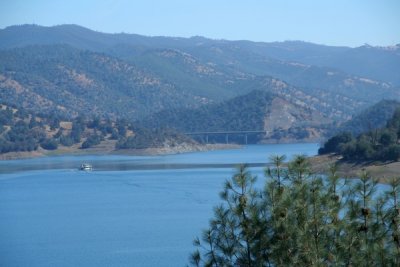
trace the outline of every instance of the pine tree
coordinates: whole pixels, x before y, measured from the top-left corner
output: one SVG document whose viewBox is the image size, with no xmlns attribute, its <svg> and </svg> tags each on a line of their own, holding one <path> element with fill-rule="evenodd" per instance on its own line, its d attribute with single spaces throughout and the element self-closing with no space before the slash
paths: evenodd
<svg viewBox="0 0 400 267">
<path fill-rule="evenodd" d="M 263 188 L 255 188 L 255 179 L 244 164 L 239 167 L 236 174 L 226 183 L 221 195 L 223 203 L 215 208 L 213 218 L 208 229 L 204 231 L 201 240 L 197 238 L 194 243 L 199 248 L 192 254 L 191 263 L 196 266 L 399 266 L 400 260 L 400 179 L 392 179 L 390 192 L 376 192 L 377 181 L 372 179 L 367 172 L 362 172 L 359 179 L 341 179 L 337 173 L 337 166 L 333 165 L 325 178 L 311 173 L 309 161 L 305 156 L 297 156 L 284 167 L 285 156 L 274 156 L 270 158 L 271 164 L 265 171 L 266 182 Z"/>
</svg>

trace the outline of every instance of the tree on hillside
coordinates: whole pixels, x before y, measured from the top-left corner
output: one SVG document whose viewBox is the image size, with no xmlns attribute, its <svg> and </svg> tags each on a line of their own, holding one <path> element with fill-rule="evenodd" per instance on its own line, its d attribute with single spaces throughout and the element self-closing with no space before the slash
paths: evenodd
<svg viewBox="0 0 400 267">
<path fill-rule="evenodd" d="M 77 118 L 77 119 L 73 121 L 72 126 L 71 134 L 70 134 L 72 139 L 73 139 L 75 143 L 79 143 L 81 140 L 81 136 L 84 130 L 86 125 L 85 124 L 84 120 L 80 117 Z"/>
<path fill-rule="evenodd" d="M 340 145 L 343 144 L 351 142 L 353 139 L 353 137 L 351 133 L 347 132 L 343 132 L 329 139 L 324 145 L 324 146 L 319 149 L 319 153 L 321 154 L 339 152 L 340 150 Z"/>
<path fill-rule="evenodd" d="M 50 150 L 54 150 L 58 148 L 58 142 L 54 139 L 47 139 L 43 141 L 40 145 L 43 149 Z"/>
<path fill-rule="evenodd" d="M 103 140 L 102 136 L 101 136 L 97 134 L 92 134 L 94 135 L 90 135 L 82 144 L 81 147 L 82 149 L 86 149 L 99 144 Z"/>
<path fill-rule="evenodd" d="M 397 134 L 395 132 L 388 130 L 383 130 L 380 135 L 380 140 L 379 138 L 380 143 L 384 146 L 388 146 L 396 143 L 397 141 Z"/>
</svg>

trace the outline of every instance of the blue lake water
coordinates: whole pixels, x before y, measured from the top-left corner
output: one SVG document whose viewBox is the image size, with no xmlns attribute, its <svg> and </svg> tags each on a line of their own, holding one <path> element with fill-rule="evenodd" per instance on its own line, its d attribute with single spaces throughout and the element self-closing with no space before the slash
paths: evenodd
<svg viewBox="0 0 400 267">
<path fill-rule="evenodd" d="M 218 195 L 225 180 L 230 178 L 234 172 L 234 165 L 241 163 L 253 163 L 252 172 L 262 180 L 262 163 L 266 163 L 271 154 L 285 154 L 290 158 L 296 154 L 316 155 L 319 144 L 279 144 L 277 145 L 252 145 L 239 149 L 214 151 L 150 157 L 122 156 L 64 156 L 0 162 L 0 266 L 165 266 L 185 266 L 188 262 L 188 256 L 194 249 L 192 242 L 208 224 L 214 206 L 220 202 Z M 94 172 L 84 172 L 76 170 L 82 161 L 93 164 Z"/>
</svg>

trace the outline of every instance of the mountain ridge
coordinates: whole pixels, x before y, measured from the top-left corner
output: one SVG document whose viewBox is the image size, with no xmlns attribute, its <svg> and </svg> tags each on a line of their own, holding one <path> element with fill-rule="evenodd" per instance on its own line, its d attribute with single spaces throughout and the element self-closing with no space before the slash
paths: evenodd
<svg viewBox="0 0 400 267">
<path fill-rule="evenodd" d="M 356 48 L 328 46 L 296 41 L 266 43 L 262 42 L 217 40 L 197 36 L 189 38 L 173 37 L 154 37 L 122 33 L 110 34 L 98 32 L 76 25 L 62 25 L 51 27 L 26 25 L 9 27 L 0 31 L 0 95 L 3 101 L 20 105 L 38 112 L 54 112 L 65 113 L 72 117 L 83 114 L 140 121 L 153 115 L 179 110 L 189 112 L 213 105 L 223 106 L 230 101 L 247 95 L 254 91 L 270 93 L 279 98 L 270 112 L 278 120 L 285 120 L 277 115 L 280 111 L 291 118 L 291 111 L 305 109 L 319 113 L 320 120 L 338 125 L 349 119 L 357 113 L 383 99 L 400 100 L 400 91 L 397 82 L 400 63 L 397 46 L 387 48 L 366 46 Z M 360 69 L 365 68 L 356 75 L 350 68 Z M 279 132 L 283 137 L 290 127 Z M 280 109 L 280 104 L 287 106 L 287 110 Z M 251 98 L 241 98 L 251 102 Z M 378 63 L 369 65 L 369 61 Z M 322 127 L 320 132 L 327 132 Z M 302 126 L 296 126 L 300 131 Z M 347 59 L 342 62 L 343 56 Z"/>
</svg>

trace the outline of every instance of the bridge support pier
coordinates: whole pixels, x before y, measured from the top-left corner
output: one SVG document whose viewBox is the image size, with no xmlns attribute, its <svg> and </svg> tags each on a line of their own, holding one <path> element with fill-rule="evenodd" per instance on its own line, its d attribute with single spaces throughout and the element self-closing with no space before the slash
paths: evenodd
<svg viewBox="0 0 400 267">
<path fill-rule="evenodd" d="M 248 142 L 248 137 L 246 133 L 245 135 L 245 143 L 247 146 Z"/>
<path fill-rule="evenodd" d="M 230 143 L 229 142 L 228 134 L 226 134 L 225 137 L 226 144 Z"/>
</svg>

